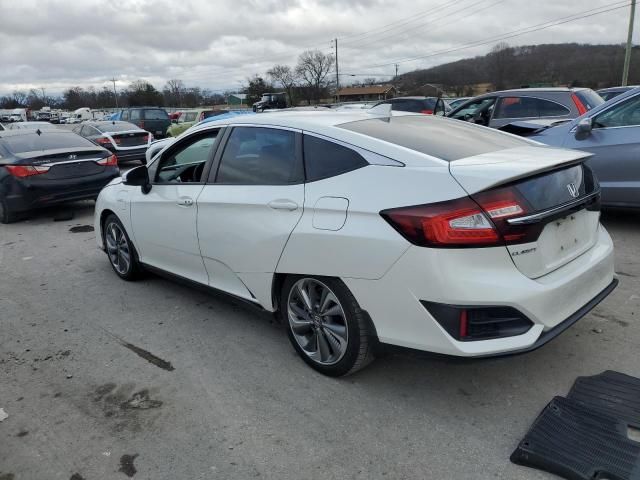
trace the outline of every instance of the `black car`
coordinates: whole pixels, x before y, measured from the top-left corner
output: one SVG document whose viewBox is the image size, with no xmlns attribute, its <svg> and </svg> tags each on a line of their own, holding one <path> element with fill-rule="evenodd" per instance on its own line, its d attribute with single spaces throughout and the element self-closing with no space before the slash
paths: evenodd
<svg viewBox="0 0 640 480">
<path fill-rule="evenodd" d="M 171 121 L 167 113 L 163 108 L 157 107 L 131 107 L 120 112 L 118 119 L 124 121 L 134 124 L 138 127 L 152 133 L 157 139 L 166 136 L 166 132 L 171 123 Z"/>
<path fill-rule="evenodd" d="M 286 95 L 285 93 L 264 93 L 259 101 L 254 103 L 252 107 L 254 112 L 262 112 L 269 109 L 282 109 L 287 108 Z"/>
<path fill-rule="evenodd" d="M 420 113 L 430 115 L 447 113 L 452 109 L 443 100 L 436 97 L 411 96 L 409 97 L 398 97 L 382 101 L 376 104 L 375 106 L 382 104 L 391 104 L 392 110 L 397 111 Z"/>
<path fill-rule="evenodd" d="M 9 223 L 24 217 L 31 210 L 44 206 L 70 201 L 96 198 L 101 189 L 114 178 L 120 176 L 115 155 L 103 148 L 71 132 L 62 130 L 8 130 L 0 132 L 0 223 Z"/>
<path fill-rule="evenodd" d="M 153 135 L 131 123 L 122 121 L 87 121 L 75 127 L 72 131 L 106 148 L 116 155 L 119 163 L 127 161 L 139 161 L 146 164 L 145 154 L 148 147 L 153 140 Z"/>
</svg>

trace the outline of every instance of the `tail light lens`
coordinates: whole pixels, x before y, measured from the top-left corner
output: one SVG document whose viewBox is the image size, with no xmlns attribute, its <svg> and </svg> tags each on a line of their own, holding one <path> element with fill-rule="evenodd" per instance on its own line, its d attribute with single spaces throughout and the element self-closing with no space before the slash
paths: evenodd
<svg viewBox="0 0 640 480">
<path fill-rule="evenodd" d="M 104 146 L 112 146 L 112 143 L 110 139 L 106 137 L 100 137 L 95 139 L 96 143 L 97 143 Z"/>
<path fill-rule="evenodd" d="M 579 115 L 582 115 L 588 111 L 588 110 L 578 96 L 574 93 L 572 93 L 571 97 L 578 111 Z"/>
<path fill-rule="evenodd" d="M 5 167 L 12 176 L 22 178 L 42 174 L 47 173 L 51 167 L 45 166 L 40 166 L 18 165 L 9 165 Z"/>
<path fill-rule="evenodd" d="M 96 162 L 98 165 L 107 166 L 117 166 L 117 159 L 116 155 L 112 155 L 104 159 L 100 160 Z"/>
<path fill-rule="evenodd" d="M 140 121 L 139 123 L 139 127 L 142 129 L 144 129 L 145 125 L 145 122 L 144 121 Z"/>
<path fill-rule="evenodd" d="M 433 115 L 434 111 L 432 110 L 431 110 L 425 109 L 427 110 L 421 110 L 420 113 L 429 115 Z"/>
<path fill-rule="evenodd" d="M 410 242 L 418 246 L 444 248 L 485 247 L 531 242 L 536 240 L 543 226 L 537 224 L 513 226 L 508 223 L 508 219 L 526 214 L 529 209 L 524 199 L 520 197 L 512 187 L 506 187 L 474 195 L 474 199 L 467 197 L 444 202 L 385 210 L 379 213 L 385 220 Z"/>
</svg>

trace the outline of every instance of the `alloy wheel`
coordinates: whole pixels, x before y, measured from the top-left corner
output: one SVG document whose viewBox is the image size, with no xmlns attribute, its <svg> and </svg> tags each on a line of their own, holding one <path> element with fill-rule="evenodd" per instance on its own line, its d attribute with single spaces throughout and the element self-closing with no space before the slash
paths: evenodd
<svg viewBox="0 0 640 480">
<path fill-rule="evenodd" d="M 287 303 L 287 315 L 290 328 L 294 338 L 304 353 L 315 362 L 324 365 L 332 365 L 340 361 L 346 352 L 348 344 L 348 328 L 344 310 L 334 292 L 325 284 L 315 279 L 304 278 L 297 281 L 290 290 Z"/>
<path fill-rule="evenodd" d="M 130 268 L 131 264 L 131 250 L 127 238 L 122 229 L 117 223 L 112 222 L 107 225 L 105 237 L 105 241 L 108 255 L 112 265 L 117 272 L 122 275 L 126 275 Z"/>
</svg>

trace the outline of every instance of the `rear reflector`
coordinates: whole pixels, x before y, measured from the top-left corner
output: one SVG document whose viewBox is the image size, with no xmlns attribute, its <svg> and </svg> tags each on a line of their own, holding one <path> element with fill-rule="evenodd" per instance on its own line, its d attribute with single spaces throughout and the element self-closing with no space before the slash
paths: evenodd
<svg viewBox="0 0 640 480">
<path fill-rule="evenodd" d="M 512 307 L 496 306 L 481 306 L 477 307 L 457 306 L 425 301 L 420 302 L 451 337 L 459 341 L 474 341 L 501 338 L 524 334 L 534 325 L 525 315 Z"/>
<path fill-rule="evenodd" d="M 432 110 L 421 110 L 420 113 L 428 115 L 433 115 L 434 111 Z"/>
<path fill-rule="evenodd" d="M 12 165 L 4 166 L 12 176 L 22 178 L 42 174 L 47 173 L 51 167 L 45 166 L 13 165 Z"/>
<path fill-rule="evenodd" d="M 116 155 L 112 155 L 104 159 L 100 160 L 96 162 L 98 165 L 107 166 L 117 166 L 117 159 Z"/>
</svg>

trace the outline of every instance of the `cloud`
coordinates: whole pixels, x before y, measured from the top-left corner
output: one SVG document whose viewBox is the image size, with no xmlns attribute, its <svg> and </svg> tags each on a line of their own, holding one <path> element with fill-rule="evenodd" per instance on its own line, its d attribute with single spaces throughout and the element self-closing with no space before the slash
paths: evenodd
<svg viewBox="0 0 640 480">
<path fill-rule="evenodd" d="M 168 78 L 182 78 L 187 85 L 205 87 L 214 90 L 237 89 L 250 75 L 263 73 L 276 63 L 294 64 L 298 55 L 307 48 L 318 48 L 330 54 L 332 38 L 338 38 L 341 72 L 385 78 L 393 73 L 396 60 L 402 72 L 486 53 L 494 43 L 448 51 L 505 33 L 589 10 L 624 3 L 611 0 L 584 0 L 578 4 L 570 2 L 515 0 L 427 0 L 420 2 L 405 0 L 215 0 L 100 0 L 67 1 L 63 0 L 0 0 L 2 27 L 0 31 L 0 93 L 43 86 L 52 95 L 72 85 L 102 87 L 114 76 L 122 87 L 134 79 L 145 78 L 161 88 Z M 563 42 L 596 43 L 623 43 L 626 38 L 628 10 L 624 8 L 509 39 L 511 45 Z"/>
</svg>

